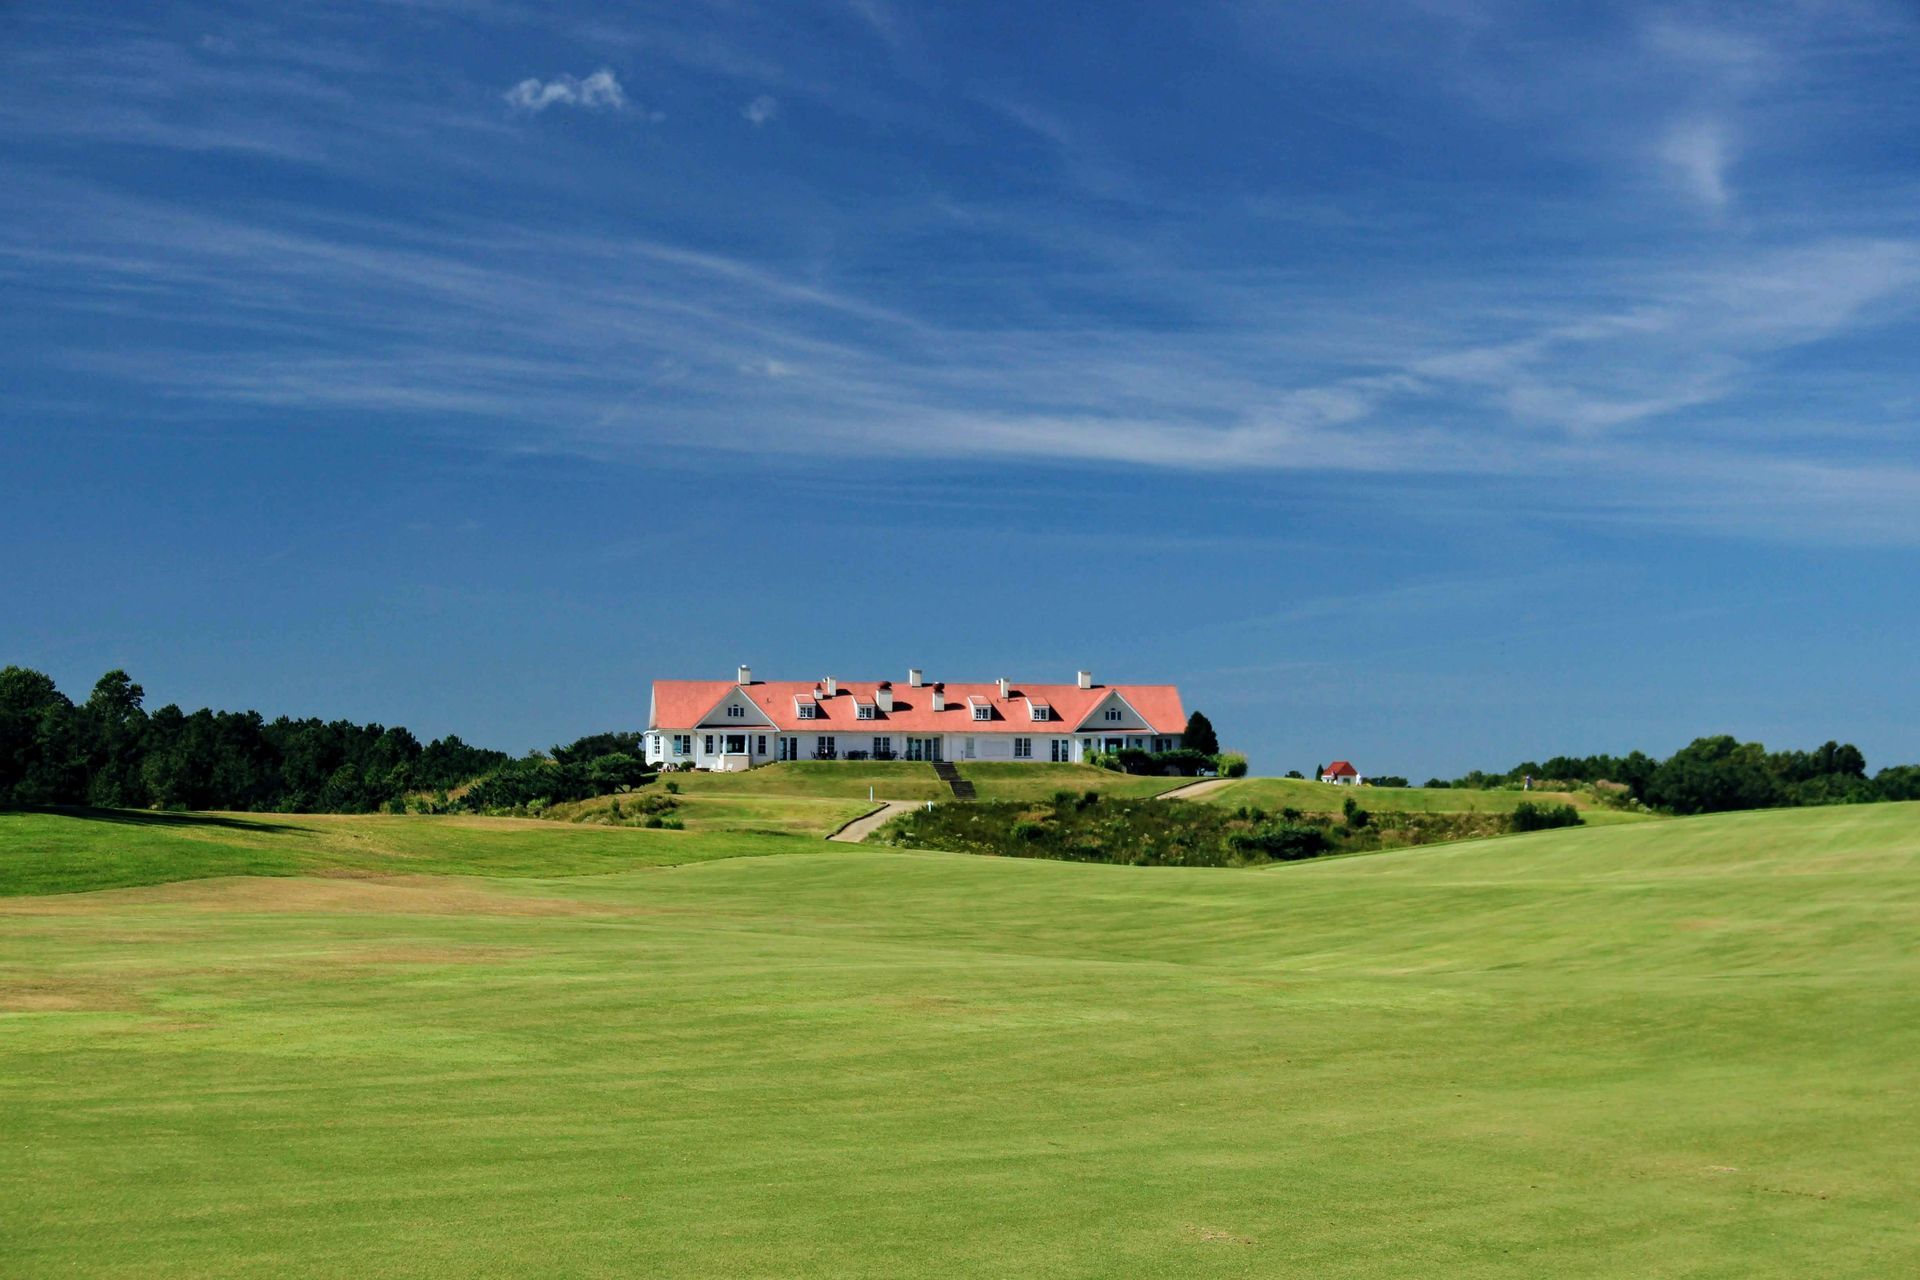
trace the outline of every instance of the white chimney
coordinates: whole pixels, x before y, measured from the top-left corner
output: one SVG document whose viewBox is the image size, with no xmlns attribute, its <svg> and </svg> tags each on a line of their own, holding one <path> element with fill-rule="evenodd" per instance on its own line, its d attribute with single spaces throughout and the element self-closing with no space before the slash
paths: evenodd
<svg viewBox="0 0 1920 1280">
<path fill-rule="evenodd" d="M 737 676 L 737 683 L 743 686 L 752 684 L 751 670 L 750 666 L 743 664 L 738 667 Z"/>
<path fill-rule="evenodd" d="M 997 682 L 999 700 L 1004 701 L 1008 699 L 1010 690 L 1010 682 L 1007 677 L 1001 676 Z"/>
<path fill-rule="evenodd" d="M 923 673 L 921 668 L 910 668 L 908 674 L 908 683 L 911 688 L 920 688 L 923 684 Z"/>
<path fill-rule="evenodd" d="M 941 711 L 945 709 L 945 698 L 943 684 L 937 683 L 933 686 L 931 693 L 931 710 L 936 711 Z"/>
<path fill-rule="evenodd" d="M 877 686 L 875 697 L 876 706 L 883 712 L 891 712 L 893 705 L 892 686 L 890 682 L 884 681 Z"/>
<path fill-rule="evenodd" d="M 1093 679 L 1091 671 L 1087 670 L 1079 670 L 1077 673 L 1077 687 L 1084 690 L 1093 688 Z"/>
<path fill-rule="evenodd" d="M 837 696 L 837 678 L 830 676 L 826 676 L 823 680 L 824 693 L 827 698 L 832 698 Z"/>
</svg>

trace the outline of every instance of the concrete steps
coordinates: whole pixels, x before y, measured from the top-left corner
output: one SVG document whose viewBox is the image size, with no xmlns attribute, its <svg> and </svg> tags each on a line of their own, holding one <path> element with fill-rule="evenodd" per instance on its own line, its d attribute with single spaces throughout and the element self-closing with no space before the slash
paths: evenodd
<svg viewBox="0 0 1920 1280">
<path fill-rule="evenodd" d="M 971 800 L 976 798 L 976 791 L 974 785 L 960 775 L 954 764 L 944 761 L 936 761 L 931 763 L 937 775 L 948 784 L 955 798 L 963 800 Z"/>
</svg>

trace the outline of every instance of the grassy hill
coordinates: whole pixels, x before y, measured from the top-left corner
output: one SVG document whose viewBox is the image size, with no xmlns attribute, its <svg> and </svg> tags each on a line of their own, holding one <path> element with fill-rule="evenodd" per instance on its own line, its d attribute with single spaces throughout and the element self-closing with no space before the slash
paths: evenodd
<svg viewBox="0 0 1920 1280">
<path fill-rule="evenodd" d="M 1310 780 L 1260 777 L 1234 780 L 1200 798 L 1203 802 L 1232 807 L 1255 805 L 1274 812 L 1290 806 L 1306 812 L 1338 813 L 1349 796 L 1371 811 L 1455 812 L 1512 812 L 1523 800 L 1539 804 L 1570 804 L 1581 810 L 1586 823 L 1596 824 L 1646 821 L 1655 815 L 1601 808 L 1584 792 L 1477 790 L 1450 788 L 1349 787 Z"/>
<path fill-rule="evenodd" d="M 657 784 L 633 793 L 555 805 L 544 816 L 566 822 L 637 824 L 645 802 L 660 803 L 658 797 L 669 794 L 673 808 L 668 811 L 687 831 L 724 831 L 803 836 L 822 838 L 876 807 L 865 800 L 755 792 L 741 793 L 703 788 L 672 794 Z M 616 803 L 622 807 L 617 815 L 613 809 Z"/>
<path fill-rule="evenodd" d="M 0 902 L 0 1268 L 21 1274 L 870 1276 L 1521 1277 L 1900 1275 L 1919 1271 L 1920 1121 L 1910 1082 L 1920 1050 L 1920 805 L 1873 805 L 1575 829 L 1251 871 L 1129 868 L 871 850 L 774 837 L 392 819 L 274 820 L 276 831 L 190 836 L 211 846 L 332 850 L 352 877 L 236 878 Z M 32 815 L 0 825 L 0 861 L 59 845 L 72 873 L 159 838 L 153 827 Z M 585 876 L 579 858 L 658 855 L 667 848 L 804 851 Z M 517 874 L 364 878 L 406 855 L 413 867 Z"/>
<path fill-rule="evenodd" d="M 665 775 L 678 783 L 685 795 L 722 794 L 865 800 L 870 790 L 880 800 L 951 799 L 952 792 L 927 763 L 908 762 L 799 761 L 772 764 L 741 773 L 700 772 Z M 956 766 L 963 777 L 973 782 L 981 799 L 1041 799 L 1060 789 L 1078 790 L 1095 789 L 1104 793 L 1132 797 L 1152 796 L 1192 780 L 1177 778 L 1138 777 L 1084 765 L 967 762 Z"/>
<path fill-rule="evenodd" d="M 0 813 L 0 896 L 70 892 L 235 875 L 450 874 L 488 876 L 558 876 L 588 874 L 815 848 L 814 842 L 747 833 L 706 834 L 557 824 L 530 819 L 361 815 L 167 814 L 117 810 L 94 810 L 63 813 Z"/>
</svg>

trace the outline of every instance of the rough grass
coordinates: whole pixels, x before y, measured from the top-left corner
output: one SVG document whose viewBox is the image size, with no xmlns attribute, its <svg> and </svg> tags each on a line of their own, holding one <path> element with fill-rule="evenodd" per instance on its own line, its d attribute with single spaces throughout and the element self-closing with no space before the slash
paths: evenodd
<svg viewBox="0 0 1920 1280">
<path fill-rule="evenodd" d="M 331 873 L 416 873 L 506 876 L 600 874 L 634 868 L 810 848 L 790 839 L 737 833 L 690 838 L 691 833 L 558 824 L 534 819 L 464 817 L 217 814 L 169 814 L 121 810 L 79 810 L 60 813 L 0 813 L 0 895 L 69 892 L 220 876 Z"/>
<path fill-rule="evenodd" d="M 1251 871 L 1128 868 L 786 844 L 819 852 L 572 879 L 241 880 L 0 901 L 0 1270 L 20 1275 L 878 1277 L 908 1276 L 1417 1278 L 1898 1276 L 1920 1273 L 1920 1123 L 1911 1082 L 1920 1047 L 1920 805 L 1874 805 L 1576 829 Z M 560 839 L 629 836 L 544 823 Z M 117 828 L 64 820 L 101 843 Z"/>
<path fill-rule="evenodd" d="M 1278 816 L 1209 806 L 1103 796 L 1089 804 L 1083 794 L 1059 793 L 1052 800 L 949 803 L 905 811 L 870 838 L 897 847 L 944 850 L 1005 857 L 1043 858 L 1137 866 L 1234 867 L 1505 834 L 1509 820 L 1504 813 L 1384 813 L 1361 828 L 1310 818 L 1287 829 L 1322 841 L 1312 848 L 1245 842 L 1282 825 Z"/>
<path fill-rule="evenodd" d="M 1592 825 L 1647 821 L 1655 815 L 1609 809 L 1596 805 L 1592 796 L 1584 792 L 1482 790 L 1435 788 L 1352 787 L 1298 779 L 1252 777 L 1234 780 L 1195 799 L 1199 802 L 1234 808 L 1247 804 L 1276 812 L 1288 806 L 1312 813 L 1338 813 L 1349 796 L 1369 811 L 1511 813 L 1523 800 L 1539 804 L 1570 804 L 1582 811 L 1583 820 Z"/>
</svg>

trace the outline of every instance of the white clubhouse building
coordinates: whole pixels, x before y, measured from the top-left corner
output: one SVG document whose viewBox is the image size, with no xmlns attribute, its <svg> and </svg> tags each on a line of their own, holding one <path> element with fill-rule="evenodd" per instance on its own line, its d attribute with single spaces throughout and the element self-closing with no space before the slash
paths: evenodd
<svg viewBox="0 0 1920 1280">
<path fill-rule="evenodd" d="M 1099 685 L 1083 670 L 1072 684 L 1038 684 L 1002 679 L 987 683 L 928 682 L 913 668 L 902 686 L 889 681 L 756 681 L 743 665 L 734 681 L 655 680 L 644 747 L 647 763 L 732 771 L 787 760 L 860 760 L 1081 762 L 1094 753 L 1131 748 L 1159 752 L 1179 748 L 1186 718 L 1177 687 L 1170 685 Z"/>
</svg>

